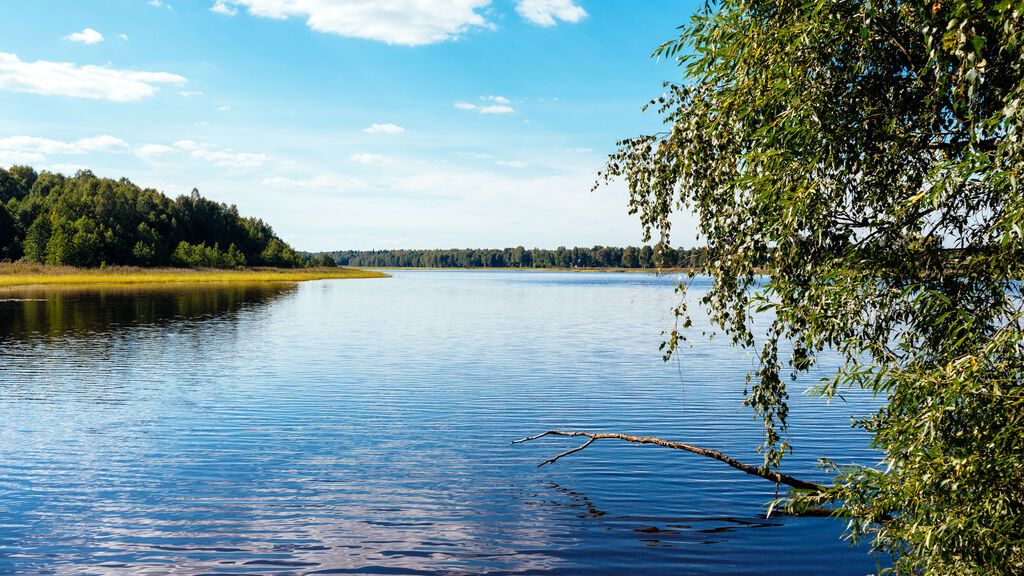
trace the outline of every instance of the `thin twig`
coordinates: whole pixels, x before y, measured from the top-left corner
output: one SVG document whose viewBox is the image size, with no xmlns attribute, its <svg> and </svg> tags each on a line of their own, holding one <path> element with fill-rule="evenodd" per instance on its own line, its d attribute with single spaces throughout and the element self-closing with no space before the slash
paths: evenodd
<svg viewBox="0 0 1024 576">
<path fill-rule="evenodd" d="M 638 444 L 652 444 L 668 448 L 682 450 L 718 460 L 727 464 L 732 467 L 748 474 L 760 477 L 770 481 L 787 485 L 795 488 L 819 492 L 826 488 L 822 485 L 802 480 L 773 470 L 756 467 L 739 461 L 718 451 L 679 442 L 669 441 L 651 436 L 641 437 L 616 433 L 595 433 L 580 431 L 569 431 L 549 430 L 543 433 L 513 441 L 513 445 L 527 442 L 547 436 L 582 437 L 590 438 L 587 442 L 580 446 L 562 453 L 539 464 L 539 466 L 552 463 L 563 457 L 581 451 L 598 439 L 616 439 Z"/>
<path fill-rule="evenodd" d="M 559 459 L 563 457 L 582 450 L 589 446 L 591 444 L 596 441 L 596 438 L 590 438 L 587 442 L 575 448 L 568 450 L 538 464 L 538 467 L 544 466 L 544 465 L 556 462 Z"/>
</svg>

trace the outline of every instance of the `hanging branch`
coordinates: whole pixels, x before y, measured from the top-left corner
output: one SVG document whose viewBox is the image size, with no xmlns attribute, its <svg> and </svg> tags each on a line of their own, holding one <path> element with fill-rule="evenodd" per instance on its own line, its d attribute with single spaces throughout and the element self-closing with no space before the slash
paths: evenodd
<svg viewBox="0 0 1024 576">
<path fill-rule="evenodd" d="M 539 464 L 541 466 L 555 462 L 561 458 L 585 449 L 597 440 L 604 439 L 616 439 L 638 444 L 653 444 L 668 448 L 682 450 L 721 461 L 732 467 L 748 474 L 760 477 L 778 484 L 784 484 L 794 488 L 819 492 L 826 488 L 822 485 L 806 481 L 778 472 L 768 469 L 764 469 L 743 463 L 718 451 L 679 442 L 674 442 L 651 436 L 642 437 L 616 433 L 595 433 L 580 431 L 569 431 L 549 430 L 541 434 L 513 441 L 512 444 L 520 444 L 548 436 L 581 437 L 589 438 L 584 444 L 561 453 Z"/>
</svg>

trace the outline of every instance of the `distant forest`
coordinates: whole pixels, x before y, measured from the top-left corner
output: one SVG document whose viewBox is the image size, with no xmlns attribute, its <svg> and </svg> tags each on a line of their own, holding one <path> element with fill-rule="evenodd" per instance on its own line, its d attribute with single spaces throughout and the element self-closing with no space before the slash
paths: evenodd
<svg viewBox="0 0 1024 576">
<path fill-rule="evenodd" d="M 624 268 L 637 269 L 691 267 L 699 265 L 706 252 L 705 248 L 675 249 L 659 244 L 654 246 L 632 247 L 616 247 L 604 246 L 546 249 L 517 247 L 501 249 L 380 250 L 372 251 L 339 251 L 326 253 L 343 266 L 368 267 L 490 268 Z"/>
<path fill-rule="evenodd" d="M 310 259 L 300 255 L 276 235 L 271 227 L 260 219 L 240 216 L 236 207 L 203 198 L 198 191 L 172 199 L 153 189 L 141 188 L 127 179 L 100 178 L 85 169 L 70 177 L 46 171 L 39 173 L 27 166 L 16 166 L 7 170 L 0 168 L 0 261 L 25 260 L 44 264 L 89 267 L 109 265 L 166 266 L 227 268 L 246 266 L 296 267 L 309 265 Z M 317 265 L 334 264 L 331 259 L 312 258 Z"/>
<path fill-rule="evenodd" d="M 319 253 L 299 253 L 278 237 L 262 219 L 240 216 L 236 207 L 202 197 L 197 190 L 173 199 L 152 188 L 142 188 L 126 179 L 99 178 L 86 169 L 69 176 L 16 165 L 9 169 L 0 168 L 0 261 L 23 260 L 42 264 L 88 267 L 115 265 L 233 268 L 248 266 L 296 267 L 315 266 L 478 268 L 621 268 L 644 269 L 698 266 L 707 249 L 675 249 L 664 246 L 622 247 L 601 246 L 548 249 L 533 248 L 342 251 Z"/>
</svg>

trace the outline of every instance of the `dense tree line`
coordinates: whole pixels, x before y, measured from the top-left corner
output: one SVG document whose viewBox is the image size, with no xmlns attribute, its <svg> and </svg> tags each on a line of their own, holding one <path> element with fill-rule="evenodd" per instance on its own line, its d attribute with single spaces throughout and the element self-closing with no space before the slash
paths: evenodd
<svg viewBox="0 0 1024 576">
<path fill-rule="evenodd" d="M 110 265 L 213 267 L 267 266 L 284 267 L 305 266 L 308 261 L 275 235 L 271 227 L 260 219 L 240 216 L 236 207 L 203 198 L 198 191 L 172 199 L 153 189 L 141 188 L 127 179 L 100 178 L 85 169 L 70 177 L 46 171 L 38 173 L 31 167 L 15 166 L 7 170 L 0 168 L 0 261 L 24 260 L 53 265 L 93 266 Z"/>
<path fill-rule="evenodd" d="M 642 269 L 682 267 L 687 268 L 699 265 L 704 255 L 704 248 L 675 249 L 662 244 L 653 246 L 632 247 L 619 247 L 603 246 L 548 249 L 518 247 L 499 249 L 451 249 L 405 250 L 342 251 L 328 253 L 342 266 L 371 267 L 489 268 L 638 268 Z"/>
</svg>

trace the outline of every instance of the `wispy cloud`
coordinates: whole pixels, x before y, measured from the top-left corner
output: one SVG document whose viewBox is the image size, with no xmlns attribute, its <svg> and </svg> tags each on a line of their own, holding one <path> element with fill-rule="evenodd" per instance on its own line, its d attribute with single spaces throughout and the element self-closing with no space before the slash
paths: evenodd
<svg viewBox="0 0 1024 576">
<path fill-rule="evenodd" d="M 90 45 L 99 43 L 104 40 L 104 36 L 100 32 L 88 27 L 81 31 L 72 33 L 64 37 L 67 40 L 74 42 L 78 42 Z"/>
<path fill-rule="evenodd" d="M 343 175 L 333 174 L 322 174 L 309 178 L 295 178 L 277 177 L 261 179 L 260 184 L 267 187 L 290 190 L 295 189 L 329 191 L 351 191 L 357 189 L 366 189 L 366 183 L 362 180 Z"/>
<path fill-rule="evenodd" d="M 71 154 L 76 153 L 75 147 L 71 144 L 64 142 L 42 138 L 23 136 L 13 136 L 0 139 L 0 166 L 5 166 L 13 164 L 31 164 L 44 162 L 49 154 Z"/>
<path fill-rule="evenodd" d="M 490 4 L 490 0 L 391 0 L 384 2 L 377 0 L 216 0 L 210 10 L 227 15 L 235 14 L 238 8 L 245 8 L 253 16 L 284 20 L 291 17 L 304 18 L 309 28 L 321 32 L 411 46 L 431 44 L 456 38 L 471 30 L 481 28 L 493 28 L 480 11 Z"/>
<path fill-rule="evenodd" d="M 270 160 L 268 154 L 248 152 L 238 152 L 231 149 L 221 149 L 216 145 L 208 143 L 201 143 L 190 140 L 179 140 L 174 143 L 174 147 L 189 152 L 191 157 L 207 161 L 219 167 L 242 168 L 250 168 L 262 166 Z"/>
<path fill-rule="evenodd" d="M 362 130 L 364 133 L 371 134 L 380 134 L 395 135 L 404 133 L 405 129 L 402 127 L 392 123 L 379 124 L 375 123 L 370 126 Z"/>
<path fill-rule="evenodd" d="M 84 151 L 105 151 L 109 152 L 125 150 L 129 148 L 129 144 L 125 141 L 119 138 L 108 135 L 101 135 L 95 137 L 80 139 L 74 142 L 74 145 Z"/>
<path fill-rule="evenodd" d="M 224 168 L 253 168 L 263 166 L 271 159 L 267 154 L 251 152 L 240 152 L 227 148 L 222 148 L 214 144 L 185 140 L 179 140 L 171 145 L 148 143 L 134 147 L 124 140 L 110 135 L 101 135 L 69 141 L 38 137 L 17 135 L 0 138 L 0 165 L 7 165 L 19 163 L 38 164 L 45 162 L 52 156 L 80 155 L 96 153 L 122 153 L 131 151 L 136 156 L 145 160 L 153 160 L 159 157 L 171 156 L 176 153 L 187 154 L 187 157 L 203 161 Z"/>
<path fill-rule="evenodd" d="M 516 160 L 506 161 L 508 160 L 499 160 L 495 162 L 496 165 L 504 167 L 509 168 L 519 169 L 527 167 L 527 164 L 524 162 Z"/>
<path fill-rule="evenodd" d="M 198 150 L 191 153 L 193 157 L 205 160 L 210 162 L 217 166 L 224 167 L 234 167 L 238 168 L 247 167 L 258 167 L 263 165 L 268 161 L 269 157 L 265 154 L 259 153 L 237 152 L 230 150 L 219 150 L 215 151 L 203 150 Z"/>
<path fill-rule="evenodd" d="M 196 142 L 192 140 L 177 140 L 173 145 L 177 148 L 188 151 L 203 150 L 210 150 L 216 147 L 213 144 Z"/>
<path fill-rule="evenodd" d="M 230 5 L 224 0 L 217 0 L 214 4 L 210 9 L 211 13 L 212 12 L 229 16 L 233 16 L 237 14 L 237 9 Z"/>
<path fill-rule="evenodd" d="M 70 141 L 64 141 L 33 136 L 15 135 L 0 139 L 0 165 L 6 165 L 18 163 L 40 163 L 55 155 L 80 155 L 92 152 L 120 152 L 125 151 L 129 148 L 129 144 L 123 140 L 109 135 L 102 135 Z"/>
<path fill-rule="evenodd" d="M 350 156 L 351 160 L 360 164 L 371 166 L 385 166 L 394 164 L 394 160 L 389 157 L 381 155 L 366 153 L 357 153 Z"/>
<path fill-rule="evenodd" d="M 148 3 L 150 6 L 157 7 L 163 7 L 169 10 L 174 10 L 172 5 L 161 0 L 149 0 Z"/>
<path fill-rule="evenodd" d="M 43 162 L 46 158 L 44 154 L 33 152 L 28 152 L 17 150 L 5 150 L 0 147 L 0 167 L 4 168 L 15 165 L 31 165 Z"/>
<path fill-rule="evenodd" d="M 518 0 L 516 11 L 526 20 L 534 24 L 545 27 L 554 26 L 559 20 L 571 23 L 577 23 L 587 16 L 586 10 L 575 4 L 573 0 Z"/>
<path fill-rule="evenodd" d="M 90 99 L 100 99 L 121 102 L 137 101 L 156 94 L 161 84 L 179 85 L 187 82 L 187 78 L 173 73 L 124 70 L 110 67 L 89 65 L 81 66 L 72 63 L 47 61 L 23 62 L 16 54 L 0 52 L 0 90 L 48 95 L 56 95 Z"/>
<path fill-rule="evenodd" d="M 480 100 L 491 104 L 476 104 L 463 101 L 458 101 L 453 104 L 456 108 L 469 111 L 474 111 L 483 114 L 505 114 L 512 113 L 516 110 L 510 105 L 510 101 L 507 97 L 490 95 L 480 97 Z"/>
<path fill-rule="evenodd" d="M 135 151 L 136 155 L 144 159 L 149 160 L 177 152 L 177 149 L 169 146 L 158 144 L 144 144 Z"/>
</svg>

